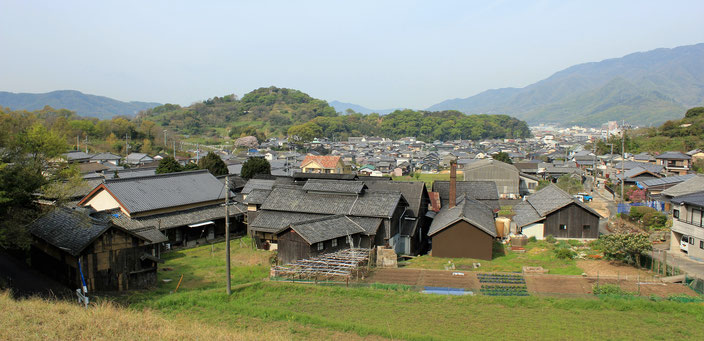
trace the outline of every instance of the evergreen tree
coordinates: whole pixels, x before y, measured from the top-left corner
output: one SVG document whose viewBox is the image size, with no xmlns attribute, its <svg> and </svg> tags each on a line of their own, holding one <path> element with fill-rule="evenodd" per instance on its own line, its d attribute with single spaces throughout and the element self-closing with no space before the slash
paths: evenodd
<svg viewBox="0 0 704 341">
<path fill-rule="evenodd" d="M 183 171 L 183 167 L 171 156 L 167 156 L 160 161 L 158 166 L 156 170 L 156 174 L 161 174 L 178 172 Z"/>
<path fill-rule="evenodd" d="M 271 175 L 271 167 L 268 161 L 263 158 L 256 157 L 254 158 L 249 158 L 243 165 L 241 171 L 241 177 L 245 179 L 249 179 L 253 178 L 256 174 L 264 174 Z"/>
<path fill-rule="evenodd" d="M 218 155 L 213 152 L 209 152 L 206 156 L 199 160 L 198 165 L 199 169 L 207 169 L 213 176 L 227 175 L 228 171 L 227 166 Z"/>
</svg>

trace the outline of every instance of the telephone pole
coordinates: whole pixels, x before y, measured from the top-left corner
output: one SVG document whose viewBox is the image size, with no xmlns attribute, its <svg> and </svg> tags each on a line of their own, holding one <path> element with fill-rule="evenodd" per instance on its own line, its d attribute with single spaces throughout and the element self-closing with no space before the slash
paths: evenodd
<svg viewBox="0 0 704 341">
<path fill-rule="evenodd" d="M 167 140 L 167 130 L 165 129 L 163 130 L 164 136 L 164 147 L 165 151 L 166 151 L 168 147 Z"/>
<path fill-rule="evenodd" d="M 624 174 L 625 160 L 625 138 L 626 134 L 625 127 L 625 120 L 622 120 L 622 152 L 621 173 L 621 203 L 625 202 L 624 201 L 624 190 L 625 178 Z"/>
<path fill-rule="evenodd" d="M 88 151 L 88 137 L 86 134 L 85 139 L 85 152 L 87 155 Z"/>
<path fill-rule="evenodd" d="M 230 190 L 229 185 L 229 173 L 225 179 L 225 189 L 226 193 L 225 206 L 225 228 L 226 250 L 225 252 L 226 256 L 226 266 L 227 288 L 227 294 L 230 295 L 231 293 L 231 277 L 230 270 L 231 272 L 230 261 L 230 241 L 229 218 L 229 194 Z"/>
</svg>

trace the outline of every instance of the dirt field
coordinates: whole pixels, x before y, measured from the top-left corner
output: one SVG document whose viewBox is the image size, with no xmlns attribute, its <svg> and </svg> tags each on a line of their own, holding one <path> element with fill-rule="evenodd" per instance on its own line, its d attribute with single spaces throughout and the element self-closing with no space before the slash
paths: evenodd
<svg viewBox="0 0 704 341">
<path fill-rule="evenodd" d="M 643 296 L 655 295 L 663 297 L 675 294 L 697 295 L 691 289 L 680 284 L 662 283 L 645 272 L 631 267 L 612 264 L 606 261 L 586 261 L 592 269 L 599 269 L 599 277 L 589 275 L 589 277 L 561 275 L 525 275 L 527 289 L 529 293 L 544 296 L 562 296 L 579 297 L 590 296 L 597 281 L 601 284 L 616 284 L 626 291 L 639 292 Z M 377 269 L 364 282 L 371 283 L 402 284 L 406 285 L 462 288 L 478 292 L 481 286 L 476 276 L 477 272 L 411 269 Z M 638 282 L 638 274 L 642 274 L 642 276 Z"/>
<path fill-rule="evenodd" d="M 592 277 L 599 275 L 600 276 L 620 276 L 621 278 L 625 278 L 637 280 L 639 275 L 641 279 L 653 277 L 653 274 L 648 271 L 642 270 L 620 262 L 601 260 L 577 260 L 577 266 L 582 269 L 583 269 L 587 276 Z"/>
</svg>

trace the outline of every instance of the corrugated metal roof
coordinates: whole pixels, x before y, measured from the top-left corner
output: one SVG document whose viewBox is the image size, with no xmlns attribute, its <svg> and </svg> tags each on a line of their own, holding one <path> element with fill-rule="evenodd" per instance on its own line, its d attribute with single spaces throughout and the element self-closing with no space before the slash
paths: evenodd
<svg viewBox="0 0 704 341">
<path fill-rule="evenodd" d="M 223 199 L 224 200 L 226 192 L 222 183 L 205 169 L 199 171 L 172 173 L 153 176 L 106 180 L 104 185 L 124 207 L 131 214 L 141 212 L 146 212 L 159 209 L 188 205 Z"/>
</svg>

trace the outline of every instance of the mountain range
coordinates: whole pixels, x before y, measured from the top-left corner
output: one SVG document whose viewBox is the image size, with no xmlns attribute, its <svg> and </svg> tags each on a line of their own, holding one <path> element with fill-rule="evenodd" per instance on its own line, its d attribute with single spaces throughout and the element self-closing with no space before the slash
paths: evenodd
<svg viewBox="0 0 704 341">
<path fill-rule="evenodd" d="M 32 94 L 34 93 L 22 93 L 0 92 L 0 107 L 8 107 L 14 110 L 26 110 L 30 111 L 42 109 L 46 106 L 50 106 L 57 109 L 67 109 L 75 112 L 79 115 L 87 117 L 96 117 L 102 119 L 108 119 L 114 116 L 122 115 L 129 116 L 135 116 L 138 112 L 161 105 L 160 103 L 142 102 L 125 102 L 106 97 L 86 94 L 73 90 L 60 90 L 46 93 Z"/>
<path fill-rule="evenodd" d="M 358 113 L 365 114 L 377 113 L 381 115 L 385 115 L 397 110 L 402 110 L 403 108 L 384 109 L 378 110 L 380 109 L 371 109 L 364 107 L 360 105 L 350 103 L 346 103 L 335 100 L 332 101 L 328 104 L 333 107 L 336 111 L 344 114 L 348 109 L 352 109 L 354 111 Z"/>
<path fill-rule="evenodd" d="M 668 49 L 664 48 L 630 54 L 620 58 L 576 65 L 560 71 L 545 79 L 522 88 L 507 88 L 488 90 L 468 98 L 447 100 L 429 107 L 429 111 L 448 110 L 458 110 L 468 114 L 506 114 L 533 123 L 555 123 L 565 125 L 577 124 L 589 126 L 597 126 L 607 121 L 623 119 L 637 125 L 656 125 L 668 120 L 681 118 L 687 108 L 704 105 L 704 43 Z"/>
</svg>

